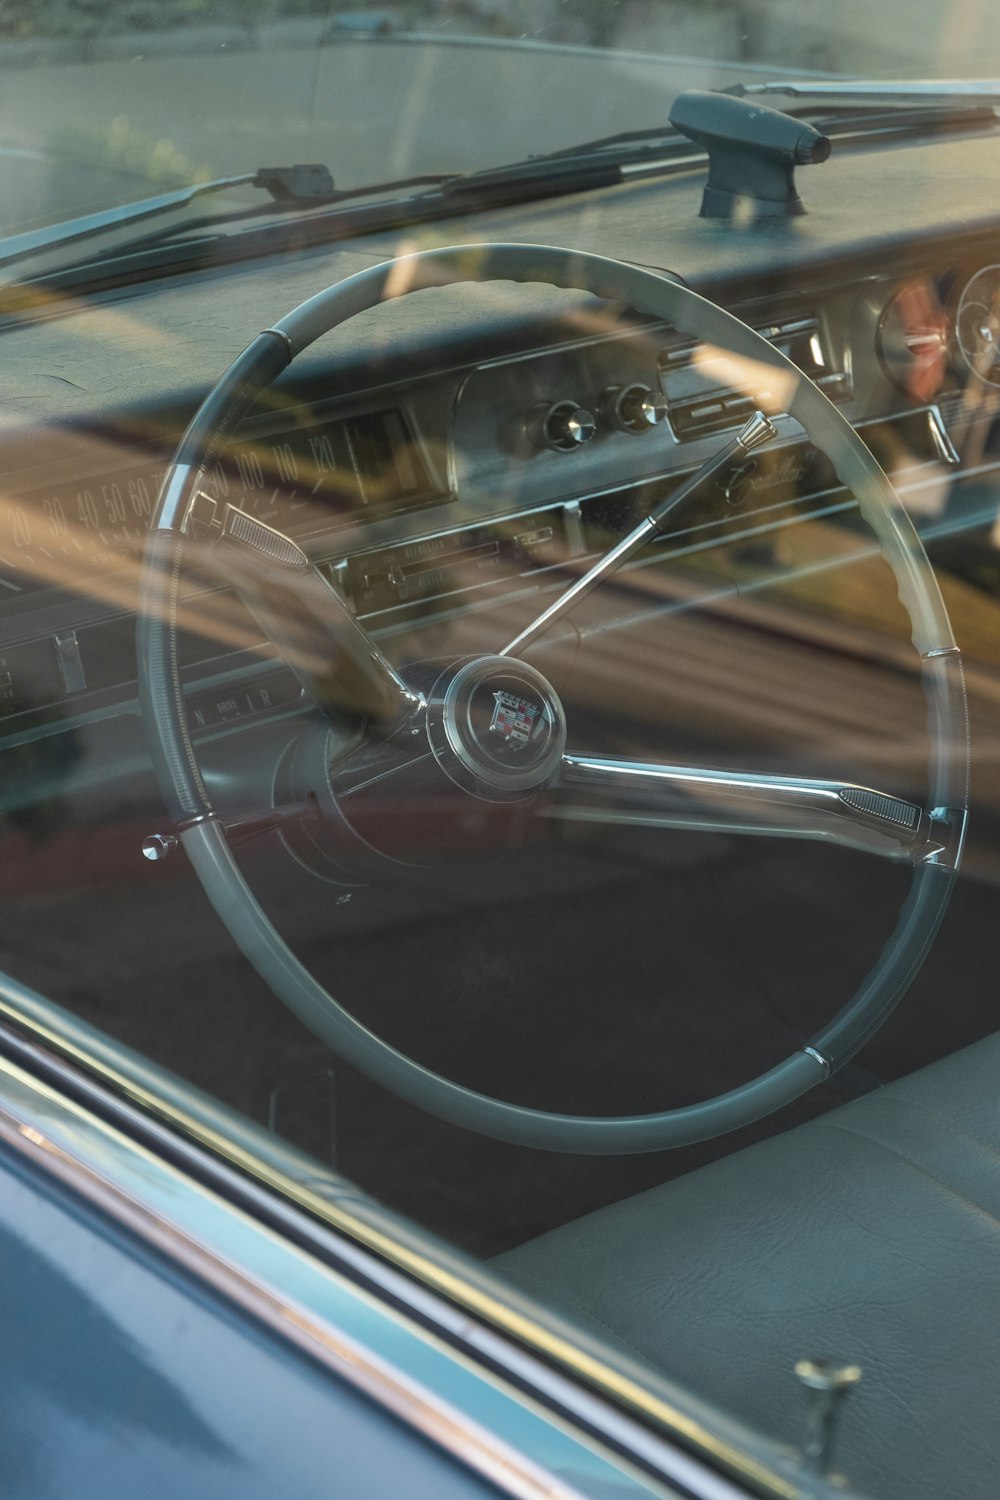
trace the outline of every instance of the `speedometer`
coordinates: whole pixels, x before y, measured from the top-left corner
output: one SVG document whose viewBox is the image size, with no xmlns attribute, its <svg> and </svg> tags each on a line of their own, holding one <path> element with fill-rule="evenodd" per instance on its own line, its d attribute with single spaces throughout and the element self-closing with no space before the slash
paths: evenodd
<svg viewBox="0 0 1000 1500">
<path fill-rule="evenodd" d="M 204 486 L 214 498 L 250 509 L 263 521 L 296 536 L 343 521 L 391 514 L 440 499 L 406 413 L 393 408 L 343 417 L 320 419 L 307 409 L 294 423 L 287 412 L 277 430 L 263 423 L 229 447 Z"/>
<path fill-rule="evenodd" d="M 957 338 L 961 353 L 970 370 L 983 381 L 1000 387 L 1000 265 L 991 265 L 978 271 L 966 285 L 959 301 L 957 316 Z"/>
<path fill-rule="evenodd" d="M 104 583 L 118 564 L 135 559 L 140 552 L 165 467 L 164 461 L 115 437 L 50 428 L 6 449 L 4 470 L 0 475 L 0 598 L 37 588 L 74 586 L 83 578 L 88 592 L 110 598 Z"/>
<path fill-rule="evenodd" d="M 945 369 L 947 348 L 947 318 L 933 283 L 925 277 L 908 281 L 898 288 L 882 315 L 878 332 L 878 348 L 883 365 L 891 379 L 907 395 L 919 402 L 933 401 L 940 388 Z"/>
<path fill-rule="evenodd" d="M 91 434 L 52 430 L 26 448 L 24 458 L 11 446 L 8 470 L 0 474 L 0 598 L 44 587 L 85 587 L 86 591 L 111 602 L 122 603 L 135 580 L 149 522 L 165 469 L 165 462 L 117 440 Z M 247 425 L 202 476 L 200 486 L 218 502 L 230 503 L 289 535 L 303 537 L 358 518 L 381 517 L 441 499 L 406 412 L 395 408 L 336 418 L 320 418 L 312 407 Z M 21 481 L 30 473 L 30 489 Z"/>
</svg>

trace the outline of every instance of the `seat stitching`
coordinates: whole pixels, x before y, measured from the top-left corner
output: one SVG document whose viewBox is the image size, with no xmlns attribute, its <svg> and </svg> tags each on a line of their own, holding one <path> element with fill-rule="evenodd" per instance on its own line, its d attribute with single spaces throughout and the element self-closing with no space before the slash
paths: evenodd
<svg viewBox="0 0 1000 1500">
<path fill-rule="evenodd" d="M 941 1192 L 951 1195 L 985 1216 L 1000 1228 L 1000 1215 L 994 1212 L 962 1190 L 947 1182 L 921 1163 L 892 1147 L 888 1146 L 861 1130 L 848 1125 L 834 1124 L 818 1121 L 816 1125 L 818 1129 L 825 1129 L 854 1135 L 881 1151 L 894 1157 L 929 1179 Z"/>
</svg>

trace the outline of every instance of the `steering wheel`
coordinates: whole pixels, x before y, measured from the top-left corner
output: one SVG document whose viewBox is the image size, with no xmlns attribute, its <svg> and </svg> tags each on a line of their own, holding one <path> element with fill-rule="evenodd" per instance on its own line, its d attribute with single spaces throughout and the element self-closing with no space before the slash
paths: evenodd
<svg viewBox="0 0 1000 1500">
<path fill-rule="evenodd" d="M 213 387 L 180 442 L 159 498 L 143 565 L 137 637 L 140 694 L 151 752 L 169 815 L 207 895 L 240 949 L 279 998 L 336 1053 L 388 1089 L 450 1122 L 517 1144 L 575 1153 L 635 1153 L 682 1145 L 730 1131 L 777 1109 L 828 1077 L 881 1025 L 904 993 L 930 948 L 947 904 L 961 855 L 967 804 L 968 744 L 961 662 L 941 595 L 918 537 L 881 469 L 850 425 L 820 391 L 758 333 L 672 279 L 630 264 L 550 247 L 484 244 L 424 251 L 363 270 L 303 303 L 253 341 Z M 404 679 L 296 543 L 236 507 L 217 504 L 200 490 L 201 479 L 254 402 L 303 349 L 352 316 L 387 300 L 450 283 L 493 280 L 545 284 L 584 292 L 662 321 L 738 361 L 746 384 L 780 383 L 783 409 L 829 459 L 872 528 L 909 618 L 927 706 L 930 804 L 926 809 L 878 789 L 839 782 L 725 772 L 581 755 L 566 749 L 567 727 L 559 697 L 542 674 L 520 658 L 529 643 L 657 533 L 666 515 L 776 429 L 759 411 L 736 438 L 585 573 L 519 635 L 496 652 Z M 215 564 L 235 586 L 323 713 L 295 746 L 288 777 L 292 797 L 309 797 L 302 836 L 319 858 L 349 835 L 357 796 L 375 772 L 404 788 L 434 789 L 499 805 L 600 794 L 620 806 L 645 808 L 658 824 L 829 839 L 910 863 L 913 880 L 894 930 L 855 995 L 808 1044 L 767 1072 L 704 1102 L 645 1115 L 609 1118 L 548 1113 L 486 1096 L 430 1071 L 369 1031 L 312 977 L 274 928 L 242 876 L 202 778 L 187 727 L 178 661 L 177 618 L 180 568 L 189 549 L 210 550 Z M 349 710 L 361 726 L 352 749 L 331 766 L 331 735 Z"/>
</svg>

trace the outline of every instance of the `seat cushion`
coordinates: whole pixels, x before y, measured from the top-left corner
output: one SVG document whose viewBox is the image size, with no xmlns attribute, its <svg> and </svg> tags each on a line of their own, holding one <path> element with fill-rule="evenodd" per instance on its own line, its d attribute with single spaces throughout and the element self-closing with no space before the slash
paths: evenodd
<svg viewBox="0 0 1000 1500">
<path fill-rule="evenodd" d="M 838 1428 L 837 1467 L 855 1487 L 877 1496 L 997 1496 L 1000 1492 L 1000 1034 L 818 1119 L 689 1175 L 558 1229 L 494 1260 L 499 1272 L 612 1342 L 789 1444 L 802 1440 L 806 1399 L 792 1372 L 801 1357 L 832 1357 L 863 1366 L 863 1382 L 845 1401 Z"/>
</svg>

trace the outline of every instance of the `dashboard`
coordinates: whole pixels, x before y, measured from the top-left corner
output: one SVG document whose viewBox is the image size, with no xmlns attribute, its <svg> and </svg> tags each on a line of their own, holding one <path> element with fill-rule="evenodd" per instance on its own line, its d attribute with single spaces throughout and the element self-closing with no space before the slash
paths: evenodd
<svg viewBox="0 0 1000 1500">
<path fill-rule="evenodd" d="M 326 396 L 332 375 L 310 376 L 310 388 L 271 391 L 202 478 L 202 490 L 296 539 L 325 568 L 358 613 L 384 624 L 505 588 L 538 587 L 613 541 L 741 425 L 753 405 L 746 394 L 724 383 L 700 349 L 667 326 L 624 320 L 590 333 L 572 316 L 525 327 L 488 359 L 438 368 L 344 398 Z M 88 695 L 130 688 L 131 615 L 145 532 L 173 445 L 150 438 L 148 416 L 140 443 L 119 431 L 73 425 L 46 432 L 40 459 L 37 435 L 0 447 L 0 627 L 4 644 L 0 698 L 8 722 L 50 707 L 84 707 Z M 842 408 L 902 485 L 915 495 L 945 467 L 956 471 L 971 420 L 991 408 L 997 375 L 995 298 L 1000 271 L 933 266 L 904 282 L 872 275 L 824 290 L 735 307 Z M 831 504 L 836 481 L 793 423 L 778 416 L 778 445 L 741 465 L 714 496 L 686 512 L 660 553 L 676 553 L 752 532 L 755 526 Z M 218 659 L 218 644 L 189 645 L 188 662 Z M 245 647 L 258 642 L 248 622 Z"/>
</svg>

